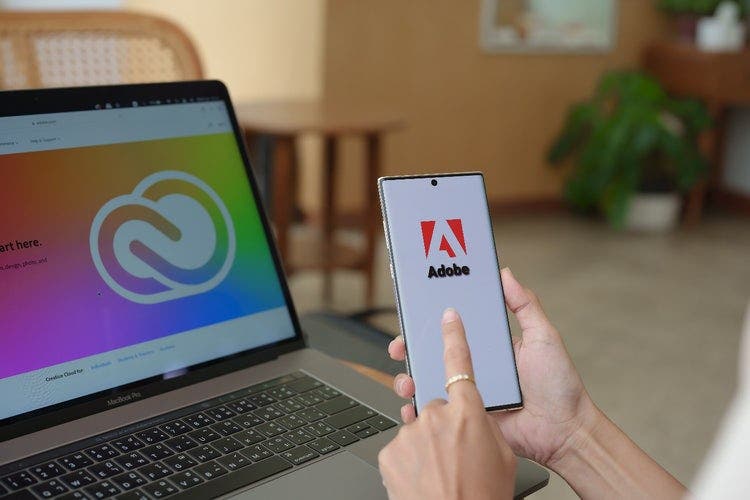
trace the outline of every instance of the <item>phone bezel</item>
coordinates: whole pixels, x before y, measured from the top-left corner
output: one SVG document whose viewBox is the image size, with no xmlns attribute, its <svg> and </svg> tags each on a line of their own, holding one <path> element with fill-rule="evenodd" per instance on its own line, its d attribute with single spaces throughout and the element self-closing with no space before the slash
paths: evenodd
<svg viewBox="0 0 750 500">
<path fill-rule="evenodd" d="M 406 346 L 406 367 L 408 375 L 413 376 L 409 359 L 408 336 L 405 330 L 398 281 L 395 270 L 395 263 L 391 249 L 391 235 L 387 212 L 385 208 L 385 200 L 383 190 L 383 183 L 391 181 L 419 179 L 425 179 L 430 182 L 437 178 L 477 176 L 481 177 L 486 206 L 489 207 L 483 173 L 478 171 L 466 172 L 431 174 L 423 174 L 392 176 L 383 176 L 378 179 L 378 190 L 391 275 L 393 283 L 400 329 Z M 507 306 L 503 304 L 506 309 L 506 320 L 508 331 L 510 335 L 511 348 L 517 385 L 519 390 L 520 399 L 519 403 L 512 403 L 505 405 L 485 406 L 485 410 L 490 412 L 523 409 L 523 393 L 521 388 L 515 352 L 512 346 L 512 334 Z M 491 236 L 501 293 L 504 293 L 500 271 L 500 266 L 495 238 L 494 229 L 491 222 L 489 228 Z M 412 398 L 412 403 L 417 415 L 416 394 Z M 438 188 L 440 184 L 436 184 L 431 187 Z M 490 215 L 488 210 L 488 219 Z"/>
</svg>

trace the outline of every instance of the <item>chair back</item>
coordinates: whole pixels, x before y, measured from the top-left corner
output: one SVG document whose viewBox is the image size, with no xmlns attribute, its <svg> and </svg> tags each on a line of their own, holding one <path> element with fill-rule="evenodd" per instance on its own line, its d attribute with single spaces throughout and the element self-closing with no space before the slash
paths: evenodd
<svg viewBox="0 0 750 500">
<path fill-rule="evenodd" d="M 159 17 L 129 12 L 107 11 L 29 12 L 0 12 L 0 89 L 11 89 L 116 84 L 201 79 L 203 74 L 197 51 L 188 36 L 176 25 Z"/>
</svg>

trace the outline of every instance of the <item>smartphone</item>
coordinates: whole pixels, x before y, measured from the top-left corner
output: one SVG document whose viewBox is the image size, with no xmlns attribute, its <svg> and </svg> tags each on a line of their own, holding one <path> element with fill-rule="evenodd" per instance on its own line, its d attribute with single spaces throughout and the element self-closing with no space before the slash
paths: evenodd
<svg viewBox="0 0 750 500">
<path fill-rule="evenodd" d="M 414 380 L 416 389 L 414 402 L 417 413 L 434 398 L 446 398 L 441 327 L 442 312 L 448 307 L 455 308 L 463 320 L 473 362 L 476 383 L 488 411 L 522 408 L 522 398 L 500 277 L 498 261 L 482 173 L 461 173 L 380 178 L 378 182 L 386 239 L 388 247 L 401 327 L 407 350 L 407 370 Z"/>
</svg>

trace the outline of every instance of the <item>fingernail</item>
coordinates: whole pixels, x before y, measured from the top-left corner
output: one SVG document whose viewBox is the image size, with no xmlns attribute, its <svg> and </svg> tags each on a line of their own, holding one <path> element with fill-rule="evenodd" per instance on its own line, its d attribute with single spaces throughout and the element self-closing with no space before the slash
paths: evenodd
<svg viewBox="0 0 750 500">
<path fill-rule="evenodd" d="M 403 378 L 404 377 L 399 377 L 396 382 L 396 389 L 399 393 L 403 391 L 403 386 L 405 382 Z"/>
<path fill-rule="evenodd" d="M 443 314 L 442 321 L 443 324 L 458 320 L 458 314 L 455 309 L 451 308 L 447 308 L 444 312 Z"/>
</svg>

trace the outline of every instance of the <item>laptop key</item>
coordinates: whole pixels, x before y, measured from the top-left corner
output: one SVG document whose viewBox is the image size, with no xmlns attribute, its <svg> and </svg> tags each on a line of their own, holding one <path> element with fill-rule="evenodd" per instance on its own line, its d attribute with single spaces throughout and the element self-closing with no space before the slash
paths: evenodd
<svg viewBox="0 0 750 500">
<path fill-rule="evenodd" d="M 227 407 L 239 414 L 243 414 L 249 411 L 253 410 L 257 408 L 253 403 L 246 399 L 241 399 L 239 400 L 233 401 L 226 404 Z"/>
<path fill-rule="evenodd" d="M 226 420 L 213 425 L 210 428 L 223 436 L 228 436 L 244 429 L 245 428 L 230 420 Z"/>
<path fill-rule="evenodd" d="M 136 471 L 148 479 L 148 480 L 153 481 L 159 480 L 172 474 L 172 470 L 165 465 L 161 462 L 156 462 L 140 468 Z"/>
<path fill-rule="evenodd" d="M 308 442 L 314 439 L 314 437 L 305 431 L 301 429 L 297 429 L 284 435 L 284 437 L 291 441 L 296 445 L 300 445 Z"/>
<path fill-rule="evenodd" d="M 208 445 L 205 445 L 189 451 L 188 454 L 200 462 L 207 462 L 221 456 L 220 452 Z"/>
<path fill-rule="evenodd" d="M 215 440 L 221 438 L 221 434 L 209 428 L 204 428 L 193 431 L 187 435 L 193 439 L 200 444 L 205 444 Z"/>
<path fill-rule="evenodd" d="M 299 393 L 303 393 L 323 386 L 321 382 L 310 377 L 305 376 L 292 382 L 285 385 L 295 391 Z"/>
<path fill-rule="evenodd" d="M 161 480 L 147 485 L 142 488 L 146 493 L 155 498 L 163 498 L 174 494 L 178 492 L 177 488 L 165 480 Z"/>
<path fill-rule="evenodd" d="M 337 444 L 330 440 L 326 438 L 318 438 L 306 444 L 320 454 L 323 455 L 331 452 L 335 450 L 341 448 Z"/>
<path fill-rule="evenodd" d="M 4 494 L 8 493 L 8 492 L 7 488 L 0 483 L 0 495 L 4 495 Z"/>
<path fill-rule="evenodd" d="M 71 471 L 74 471 L 88 466 L 94 463 L 89 457 L 84 454 L 80 452 L 77 452 L 62 458 L 58 461 L 66 468 Z"/>
<path fill-rule="evenodd" d="M 359 440 L 356 436 L 344 430 L 340 430 L 330 434 L 326 437 L 334 441 L 341 446 L 346 446 L 355 442 Z"/>
<path fill-rule="evenodd" d="M 21 471 L 6 477 L 2 479 L 2 483 L 6 486 L 12 491 L 21 489 L 34 484 L 38 481 L 27 471 Z"/>
<path fill-rule="evenodd" d="M 196 441 L 185 435 L 182 435 L 171 439 L 164 442 L 167 446 L 176 452 L 183 452 L 196 447 L 199 445 Z"/>
<path fill-rule="evenodd" d="M 37 500 L 37 497 L 29 490 L 20 490 L 3 497 L 3 500 Z"/>
<path fill-rule="evenodd" d="M 174 470 L 179 472 L 190 468 L 198 464 L 198 462 L 186 454 L 180 453 L 180 454 L 170 457 L 164 460 L 164 463 L 170 467 Z"/>
<path fill-rule="evenodd" d="M 274 456 L 271 452 L 263 446 L 258 444 L 242 450 L 241 449 L 240 453 L 254 462 L 258 462 L 265 459 Z"/>
<path fill-rule="evenodd" d="M 266 421 L 268 421 L 284 416 L 285 414 L 284 412 L 272 406 L 268 406 L 263 408 L 253 411 L 253 414 Z"/>
<path fill-rule="evenodd" d="M 176 498 L 178 499 L 207 498 L 214 498 L 230 492 L 239 488 L 267 478 L 292 467 L 288 462 L 278 456 L 273 456 L 267 459 L 242 468 L 230 474 L 221 477 L 212 481 L 203 483 L 189 490 L 179 493 Z"/>
<path fill-rule="evenodd" d="M 326 418 L 327 416 L 326 414 L 314 408 L 307 408 L 296 413 L 296 415 L 310 422 L 314 422 Z"/>
<path fill-rule="evenodd" d="M 287 386 L 280 386 L 278 387 L 272 388 L 266 391 L 268 395 L 278 400 L 289 398 L 296 395 L 298 393 Z"/>
<path fill-rule="evenodd" d="M 92 466 L 88 468 L 89 472 L 99 479 L 105 479 L 114 475 L 122 473 L 124 470 L 112 461 L 106 461 Z"/>
<path fill-rule="evenodd" d="M 281 454 L 281 456 L 295 465 L 300 465 L 319 456 L 316 452 L 309 448 L 305 446 L 300 446 L 285 452 Z"/>
<path fill-rule="evenodd" d="M 67 492 L 68 488 L 64 486 L 60 480 L 56 479 L 52 479 L 52 480 L 45 482 L 39 484 L 31 487 L 31 489 L 34 493 L 43 498 L 52 498 L 63 494 Z"/>
<path fill-rule="evenodd" d="M 109 481 L 103 481 L 101 482 L 84 488 L 84 492 L 91 497 L 95 499 L 99 499 L 108 498 L 113 496 L 121 492 L 114 484 Z"/>
<path fill-rule="evenodd" d="M 169 438 L 169 436 L 159 428 L 153 428 L 145 431 L 140 432 L 136 433 L 136 437 L 142 441 L 147 444 L 155 444 L 165 440 Z"/>
<path fill-rule="evenodd" d="M 83 487 L 94 483 L 98 480 L 86 470 L 79 470 L 65 475 L 60 478 L 70 489 L 75 489 Z"/>
<path fill-rule="evenodd" d="M 325 400 L 321 397 L 312 393 L 308 394 L 302 394 L 295 397 L 294 400 L 306 406 L 313 406 L 320 403 Z"/>
<path fill-rule="evenodd" d="M 243 415 L 233 418 L 231 421 L 245 428 L 250 428 L 265 422 L 265 420 L 251 413 Z"/>
<path fill-rule="evenodd" d="M 331 416 L 324 420 L 325 423 L 331 426 L 341 429 L 376 415 L 375 411 L 364 406 L 358 406 Z"/>
<path fill-rule="evenodd" d="M 154 461 L 157 461 L 162 459 L 173 455 L 174 453 L 166 444 L 162 443 L 147 447 L 139 451 L 146 457 Z"/>
<path fill-rule="evenodd" d="M 276 454 L 279 454 L 295 447 L 295 445 L 285 439 L 281 437 L 272 438 L 262 444 L 266 447 L 266 448 Z"/>
<path fill-rule="evenodd" d="M 193 471 L 187 471 L 172 475 L 171 480 L 179 489 L 188 489 L 204 482 L 198 474 Z"/>
<path fill-rule="evenodd" d="M 95 461 L 99 462 L 110 459 L 120 454 L 112 445 L 108 444 L 103 444 L 86 450 L 86 454 Z"/>
<path fill-rule="evenodd" d="M 307 421 L 296 415 L 287 415 L 280 418 L 277 421 L 285 427 L 291 430 L 296 428 L 301 427 L 307 424 Z"/>
<path fill-rule="evenodd" d="M 359 405 L 357 402 L 345 396 L 339 396 L 329 400 L 315 406 L 315 408 L 322 412 L 332 415 L 338 413 L 347 409 L 355 407 Z"/>
<path fill-rule="evenodd" d="M 122 453 L 128 453 L 146 446 L 145 444 L 132 435 L 111 441 L 110 444 L 116 448 Z"/>
<path fill-rule="evenodd" d="M 336 430 L 335 428 L 330 426 L 323 422 L 318 421 L 304 427 L 304 431 L 305 430 L 317 436 L 324 436 L 333 432 Z"/>
<path fill-rule="evenodd" d="M 181 420 L 174 420 L 176 421 L 169 422 L 160 426 L 161 429 L 165 431 L 172 436 L 178 436 L 186 433 L 192 430 L 190 426 Z"/>
<path fill-rule="evenodd" d="M 86 500 L 88 497 L 81 491 L 74 491 L 59 497 L 58 496 L 58 500 Z"/>
<path fill-rule="evenodd" d="M 355 434 L 360 431 L 366 429 L 370 427 L 369 425 L 363 422 L 359 422 L 348 427 L 345 429 L 348 431 Z"/>
<path fill-rule="evenodd" d="M 318 391 L 323 397 L 327 399 L 331 399 L 341 395 L 341 393 L 331 387 L 327 386 L 324 386 L 320 388 L 319 387 Z"/>
<path fill-rule="evenodd" d="M 242 455 L 236 452 L 234 452 L 220 458 L 215 461 L 220 464 L 228 470 L 230 471 L 234 471 L 246 466 L 250 465 L 251 461 Z"/>
<path fill-rule="evenodd" d="M 301 410 L 305 408 L 305 406 L 298 402 L 292 399 L 288 399 L 277 402 L 273 406 L 286 413 L 293 413 L 297 411 Z"/>
<path fill-rule="evenodd" d="M 246 399 L 258 407 L 262 407 L 266 406 L 275 402 L 276 400 L 270 396 L 264 393 L 249 395 Z"/>
<path fill-rule="evenodd" d="M 188 424 L 194 428 L 198 429 L 199 428 L 205 427 L 215 422 L 215 420 L 204 413 L 198 413 L 184 418 L 183 420 Z"/>
<path fill-rule="evenodd" d="M 148 481 L 139 474 L 135 472 L 131 471 L 114 477 L 110 480 L 120 488 L 125 491 L 144 485 Z"/>
<path fill-rule="evenodd" d="M 363 439 L 371 436 L 378 433 L 379 431 L 373 428 L 368 426 L 368 427 L 355 433 L 360 439 Z"/>
<path fill-rule="evenodd" d="M 386 430 L 397 425 L 397 423 L 381 415 L 376 415 L 376 416 L 366 420 L 366 423 L 375 428 L 381 431 Z"/>
<path fill-rule="evenodd" d="M 49 462 L 31 468 L 30 470 L 38 479 L 43 480 L 48 480 L 58 476 L 66 472 L 62 467 L 55 462 Z M 0 490 L 0 496 L 5 492 Z"/>
<path fill-rule="evenodd" d="M 239 449 L 243 448 L 243 446 L 240 442 L 235 439 L 231 437 L 227 437 L 213 442 L 212 446 L 218 450 L 223 454 L 231 453 Z"/>
<path fill-rule="evenodd" d="M 273 437 L 277 435 L 282 434 L 288 430 L 279 424 L 275 422 L 267 422 L 257 426 L 255 429 L 263 434 L 268 437 Z"/>
<path fill-rule="evenodd" d="M 200 465 L 192 469 L 195 473 L 199 475 L 203 479 L 209 481 L 216 478 L 228 473 L 228 471 L 221 465 L 215 461 L 211 461 Z"/>
<path fill-rule="evenodd" d="M 262 441 L 266 438 L 258 432 L 252 429 L 249 429 L 234 435 L 233 438 L 238 440 L 245 446 L 250 446 L 257 443 Z"/>
<path fill-rule="evenodd" d="M 139 490 L 132 490 L 121 495 L 117 496 L 117 500 L 150 500 L 147 495 L 138 489 Z"/>
<path fill-rule="evenodd" d="M 140 467 L 149 463 L 150 461 L 137 452 L 132 452 L 118 457 L 112 460 L 125 469 L 129 470 Z"/>
<path fill-rule="evenodd" d="M 205 411 L 206 413 L 217 421 L 220 421 L 228 419 L 237 415 L 235 412 L 224 406 L 218 406 L 220 407 L 211 408 Z"/>
</svg>

